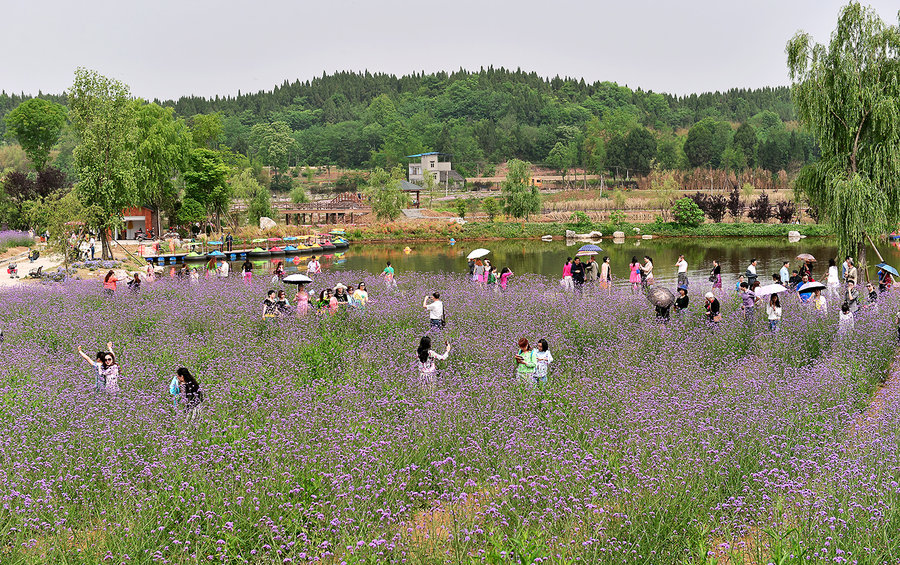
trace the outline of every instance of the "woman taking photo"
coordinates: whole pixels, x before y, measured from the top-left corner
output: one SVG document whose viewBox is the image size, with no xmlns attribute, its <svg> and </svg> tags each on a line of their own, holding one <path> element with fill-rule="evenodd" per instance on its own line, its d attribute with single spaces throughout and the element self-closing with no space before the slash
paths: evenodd
<svg viewBox="0 0 900 565">
<path fill-rule="evenodd" d="M 445 341 L 446 348 L 444 354 L 439 354 L 431 349 L 432 341 L 431 336 L 422 336 L 417 352 L 419 372 L 419 382 L 420 386 L 432 388 L 436 385 L 437 368 L 435 362 L 437 360 L 446 360 L 451 350 L 451 345 Z"/>
</svg>

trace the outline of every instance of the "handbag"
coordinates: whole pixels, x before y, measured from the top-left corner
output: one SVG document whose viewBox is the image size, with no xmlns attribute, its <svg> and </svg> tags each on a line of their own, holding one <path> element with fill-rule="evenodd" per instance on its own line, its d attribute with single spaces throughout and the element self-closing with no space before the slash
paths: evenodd
<svg viewBox="0 0 900 565">
<path fill-rule="evenodd" d="M 717 280 L 716 275 L 712 274 L 708 277 L 709 282 L 711 282 L 715 283 Z"/>
</svg>

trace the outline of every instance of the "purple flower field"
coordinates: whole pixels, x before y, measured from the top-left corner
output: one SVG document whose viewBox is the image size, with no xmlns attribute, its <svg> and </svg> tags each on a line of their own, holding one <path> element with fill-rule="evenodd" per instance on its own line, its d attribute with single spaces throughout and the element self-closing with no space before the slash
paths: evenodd
<svg viewBox="0 0 900 565">
<path fill-rule="evenodd" d="M 32 237 L 26 232 L 14 230 L 0 230 L 0 253 L 4 252 L 11 248 L 21 246 L 31 246 L 34 242 L 34 238 Z"/>
<path fill-rule="evenodd" d="M 406 274 L 395 293 L 370 274 L 328 272 L 311 287 L 366 281 L 372 299 L 366 310 L 274 320 L 260 319 L 265 284 L 244 285 L 236 278 L 193 286 L 166 279 L 108 297 L 96 282 L 22 286 L 0 294 L 0 426 L 0 563 L 705 563 L 898 562 L 900 519 L 899 397 L 887 393 L 865 410 L 896 356 L 895 297 L 858 312 L 852 332 L 839 335 L 837 300 L 824 317 L 787 295 L 781 329 L 769 334 L 761 311 L 755 324 L 745 323 L 733 294 L 723 299 L 723 323 L 711 330 L 702 314 L 702 293 L 694 293 L 689 312 L 660 327 L 644 297 L 615 289 L 612 296 L 561 294 L 557 280 L 519 275 L 502 296 L 453 275 Z M 443 352 L 443 335 L 454 345 L 433 391 L 417 386 L 416 346 L 429 324 L 421 299 L 436 289 L 446 301 L 447 328 L 435 336 L 434 348 Z M 526 388 L 513 376 L 516 340 L 547 338 L 554 358 L 548 385 Z M 178 367 L 189 367 L 206 395 L 200 418 L 192 423 L 174 409 L 167 385 Z M 75 353 L 79 344 L 91 357 L 111 340 L 120 363 L 119 394 L 94 393 L 94 370 Z"/>
</svg>

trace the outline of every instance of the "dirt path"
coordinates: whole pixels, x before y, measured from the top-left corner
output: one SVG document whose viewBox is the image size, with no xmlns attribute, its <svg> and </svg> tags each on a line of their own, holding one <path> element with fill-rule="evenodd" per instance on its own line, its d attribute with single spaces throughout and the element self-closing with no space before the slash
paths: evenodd
<svg viewBox="0 0 900 565">
<path fill-rule="evenodd" d="M 62 264 L 62 257 L 58 255 L 41 256 L 33 263 L 28 261 L 27 257 L 23 257 L 14 261 L 18 267 L 18 278 L 10 278 L 6 271 L 6 263 L 0 269 L 0 288 L 12 287 L 23 284 L 29 284 L 35 280 L 26 278 L 30 270 L 42 267 L 44 272 L 55 271 L 58 266 Z"/>
</svg>

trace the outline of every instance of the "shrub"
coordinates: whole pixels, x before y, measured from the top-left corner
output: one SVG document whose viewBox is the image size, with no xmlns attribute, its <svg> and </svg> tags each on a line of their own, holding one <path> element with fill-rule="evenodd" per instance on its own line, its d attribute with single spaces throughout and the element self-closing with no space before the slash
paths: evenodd
<svg viewBox="0 0 900 565">
<path fill-rule="evenodd" d="M 736 188 L 734 188 L 730 194 L 727 203 L 727 208 L 734 221 L 739 221 L 745 202 L 742 198 L 741 200 L 740 191 Z"/>
<path fill-rule="evenodd" d="M 704 219 L 704 214 L 694 200 L 688 197 L 683 197 L 676 201 L 672 208 L 672 215 L 676 223 L 683 226 L 696 227 L 700 225 Z"/>
<path fill-rule="evenodd" d="M 796 204 L 792 201 L 783 200 L 777 203 L 775 209 L 775 215 L 781 223 L 786 224 L 791 223 L 796 213 Z"/>
<path fill-rule="evenodd" d="M 580 211 L 576 211 L 569 217 L 568 225 L 578 228 L 582 227 L 586 227 L 591 225 L 591 221 L 588 215 L 584 212 Z"/>
<path fill-rule="evenodd" d="M 457 214 L 460 218 L 464 219 L 467 211 L 467 206 L 466 199 L 460 198 L 455 199 L 455 209 Z"/>
<path fill-rule="evenodd" d="M 750 206 L 748 213 L 749 218 L 755 223 L 766 223 L 772 216 L 772 208 L 767 194 L 763 193 Z"/>
<path fill-rule="evenodd" d="M 704 212 L 714 223 L 719 223 L 723 220 L 726 213 L 727 201 L 723 195 L 718 194 L 716 195 L 709 195 L 706 199 L 706 207 Z"/>
<path fill-rule="evenodd" d="M 488 217 L 489 221 L 493 222 L 495 218 L 499 212 L 500 208 L 499 204 L 496 199 L 492 197 L 488 197 L 483 200 L 482 204 L 482 208 L 484 212 Z"/>
</svg>

